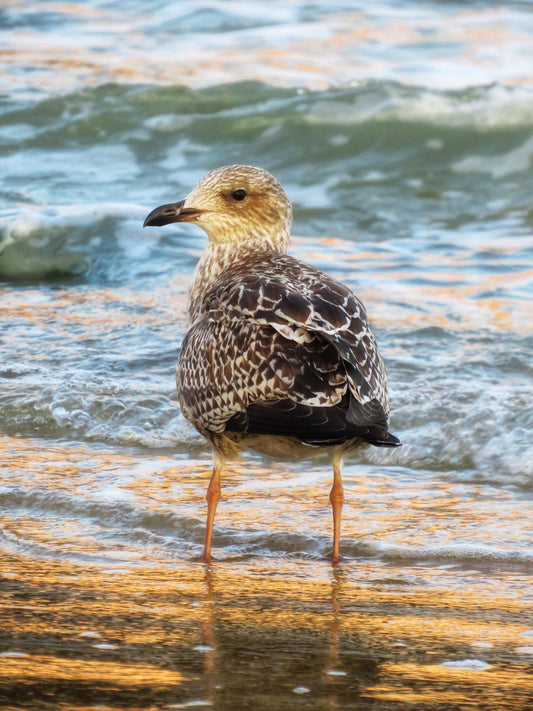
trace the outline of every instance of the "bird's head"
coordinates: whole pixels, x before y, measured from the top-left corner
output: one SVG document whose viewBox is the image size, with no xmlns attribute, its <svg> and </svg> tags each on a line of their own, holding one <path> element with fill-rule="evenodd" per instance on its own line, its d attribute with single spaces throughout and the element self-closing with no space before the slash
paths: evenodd
<svg viewBox="0 0 533 711">
<path fill-rule="evenodd" d="M 233 165 L 216 169 L 206 174 L 184 200 L 155 208 L 146 218 L 143 226 L 160 226 L 176 222 L 192 222 L 203 228 L 212 242 L 221 243 L 226 242 L 249 242 L 265 240 L 269 242 L 288 242 L 292 214 L 291 203 L 278 181 L 267 171 L 256 167 L 241 165 Z"/>
</svg>

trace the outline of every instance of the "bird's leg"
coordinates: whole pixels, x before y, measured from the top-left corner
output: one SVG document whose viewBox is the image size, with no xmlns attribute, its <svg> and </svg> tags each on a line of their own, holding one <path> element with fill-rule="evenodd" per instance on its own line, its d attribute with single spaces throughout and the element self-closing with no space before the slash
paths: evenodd
<svg viewBox="0 0 533 711">
<path fill-rule="evenodd" d="M 342 459 L 339 457 L 332 457 L 332 461 L 334 477 L 332 486 L 329 498 L 332 506 L 333 520 L 333 548 L 331 558 L 333 563 L 337 563 L 340 558 L 340 532 L 342 509 L 344 501 L 344 492 L 342 482 L 341 471 Z"/>
<path fill-rule="evenodd" d="M 200 558 L 203 562 L 210 563 L 212 559 L 211 554 L 211 545 L 213 528 L 216 509 L 221 496 L 220 475 L 225 459 L 214 452 L 214 465 L 212 474 L 206 494 L 206 499 L 208 507 L 205 538 L 204 551 Z"/>
</svg>

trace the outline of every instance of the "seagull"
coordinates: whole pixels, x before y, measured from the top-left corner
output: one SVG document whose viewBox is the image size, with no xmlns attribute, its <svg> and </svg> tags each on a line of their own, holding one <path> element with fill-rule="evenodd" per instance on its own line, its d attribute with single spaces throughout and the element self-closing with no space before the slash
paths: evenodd
<svg viewBox="0 0 533 711">
<path fill-rule="evenodd" d="M 203 177 L 184 200 L 156 207 L 146 218 L 144 226 L 161 226 L 176 222 L 196 224 L 206 232 L 209 241 L 196 267 L 188 293 L 189 327 L 183 342 L 176 370 L 178 400 L 183 414 L 210 444 L 213 452 L 213 469 L 206 495 L 207 519 L 202 561 L 210 563 L 215 512 L 221 496 L 221 472 L 228 459 L 236 457 L 247 448 L 279 458 L 314 458 L 315 454 L 328 453 L 333 467 L 333 481 L 329 496 L 333 517 L 333 546 L 330 558 L 334 564 L 340 560 L 340 528 L 344 495 L 341 470 L 343 459 L 364 446 L 395 447 L 402 443 L 389 430 L 389 407 L 386 370 L 362 303 L 347 286 L 314 267 L 287 254 L 292 220 L 291 202 L 279 182 L 266 170 L 248 165 L 232 165 L 214 169 Z"/>
</svg>

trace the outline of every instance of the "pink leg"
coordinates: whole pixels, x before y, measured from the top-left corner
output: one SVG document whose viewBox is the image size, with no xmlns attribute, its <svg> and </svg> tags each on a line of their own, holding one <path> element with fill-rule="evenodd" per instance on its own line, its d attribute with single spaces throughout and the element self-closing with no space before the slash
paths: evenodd
<svg viewBox="0 0 533 711">
<path fill-rule="evenodd" d="M 342 509 L 344 501 L 344 493 L 341 474 L 341 461 L 334 458 L 333 462 L 334 478 L 329 498 L 332 506 L 333 520 L 333 548 L 331 558 L 334 563 L 338 562 L 340 558 L 340 532 Z"/>
<path fill-rule="evenodd" d="M 223 463 L 219 458 L 215 456 L 215 461 L 212 475 L 208 487 L 206 495 L 206 499 L 208 507 L 205 538 L 204 551 L 200 558 L 203 562 L 210 563 L 212 559 L 211 552 L 211 545 L 213 528 L 216 509 L 221 496 L 220 475 Z"/>
</svg>

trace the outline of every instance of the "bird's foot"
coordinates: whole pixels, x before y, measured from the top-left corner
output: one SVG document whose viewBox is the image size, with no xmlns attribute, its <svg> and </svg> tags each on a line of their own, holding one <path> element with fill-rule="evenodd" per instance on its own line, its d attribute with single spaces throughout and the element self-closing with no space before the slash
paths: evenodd
<svg viewBox="0 0 533 711">
<path fill-rule="evenodd" d="M 199 555 L 192 558 L 193 561 L 203 563 L 208 566 L 215 562 L 216 562 L 216 558 L 215 558 L 209 553 L 205 553 L 205 551 Z"/>
<path fill-rule="evenodd" d="M 334 567 L 348 560 L 348 558 L 339 554 L 334 554 L 334 552 L 330 552 L 330 553 L 324 556 L 324 560 L 326 560 L 330 562 Z"/>
</svg>

